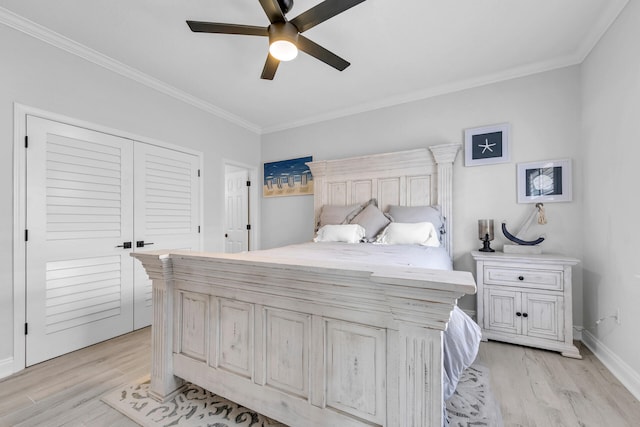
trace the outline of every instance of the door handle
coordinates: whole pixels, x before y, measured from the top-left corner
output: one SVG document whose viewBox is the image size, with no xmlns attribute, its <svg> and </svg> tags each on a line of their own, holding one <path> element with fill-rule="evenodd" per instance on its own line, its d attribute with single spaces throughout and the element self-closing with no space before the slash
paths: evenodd
<svg viewBox="0 0 640 427">
<path fill-rule="evenodd" d="M 116 246 L 116 248 L 121 248 L 128 249 L 132 248 L 132 242 L 123 242 L 123 244 L 121 245 Z"/>
<path fill-rule="evenodd" d="M 145 243 L 144 241 L 136 241 L 136 247 L 140 248 L 144 247 L 148 245 L 152 245 L 155 243 L 149 242 Z"/>
</svg>

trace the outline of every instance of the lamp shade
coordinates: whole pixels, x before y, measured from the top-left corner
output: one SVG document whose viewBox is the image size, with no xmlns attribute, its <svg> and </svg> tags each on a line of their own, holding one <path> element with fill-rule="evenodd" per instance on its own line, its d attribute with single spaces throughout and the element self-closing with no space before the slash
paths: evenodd
<svg viewBox="0 0 640 427">
<path fill-rule="evenodd" d="M 488 235 L 488 240 L 494 240 L 494 223 L 493 219 L 479 219 L 478 222 L 478 238 L 483 241 Z"/>
</svg>

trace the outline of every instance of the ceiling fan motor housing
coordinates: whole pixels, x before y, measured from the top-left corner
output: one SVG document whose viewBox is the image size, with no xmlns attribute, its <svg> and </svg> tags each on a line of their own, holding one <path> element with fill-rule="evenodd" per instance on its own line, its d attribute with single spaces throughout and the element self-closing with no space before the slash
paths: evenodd
<svg viewBox="0 0 640 427">
<path fill-rule="evenodd" d="M 298 30 L 294 25 L 289 22 L 279 22 L 270 25 L 268 29 L 269 35 L 269 43 L 271 44 L 276 41 L 285 40 L 297 45 L 298 37 Z"/>
</svg>

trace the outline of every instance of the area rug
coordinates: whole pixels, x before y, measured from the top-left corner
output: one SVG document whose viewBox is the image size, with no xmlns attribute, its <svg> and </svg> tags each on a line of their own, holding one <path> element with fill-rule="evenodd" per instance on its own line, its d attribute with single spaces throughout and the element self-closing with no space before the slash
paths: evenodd
<svg viewBox="0 0 640 427">
<path fill-rule="evenodd" d="M 287 427 L 280 423 L 207 391 L 196 385 L 189 384 L 170 401 L 163 403 L 158 402 L 147 396 L 150 378 L 146 377 L 134 383 L 115 390 L 104 396 L 102 400 L 135 422 L 145 427 L 166 427 L 173 426 L 198 427 Z M 448 419 L 450 427 L 475 426 L 502 427 L 502 422 L 499 407 L 489 388 L 489 374 L 487 368 L 477 365 L 473 365 L 463 373 L 454 396 L 447 402 Z"/>
<path fill-rule="evenodd" d="M 454 394 L 446 403 L 449 427 L 469 427 L 474 426 L 503 427 L 502 415 L 500 411 L 500 407 L 490 388 L 490 377 L 488 368 L 477 363 L 474 363 L 464 371 L 460 379 Z"/>
</svg>

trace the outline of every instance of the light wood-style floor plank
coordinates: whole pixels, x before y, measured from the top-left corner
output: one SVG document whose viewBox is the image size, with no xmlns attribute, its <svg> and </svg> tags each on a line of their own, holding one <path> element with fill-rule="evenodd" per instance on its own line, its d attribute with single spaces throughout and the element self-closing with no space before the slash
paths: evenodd
<svg viewBox="0 0 640 427">
<path fill-rule="evenodd" d="M 114 426 L 133 427 L 137 425 L 100 400 L 103 395 L 121 385 L 135 381 L 150 372 L 150 329 L 146 328 L 39 364 L 0 381 L 0 427 L 82 426 L 101 427 Z"/>
<path fill-rule="evenodd" d="M 579 360 L 563 357 L 559 353 L 503 343 L 489 341 L 481 344 L 478 360 L 490 369 L 492 390 L 500 402 L 505 426 L 545 426 L 626 427 L 640 427 L 640 403 L 602 364 L 589 350 L 580 343 L 576 343 L 583 357 Z"/>
<path fill-rule="evenodd" d="M 640 425 L 640 404 L 585 347 L 578 344 L 584 359 L 580 360 L 565 358 L 558 353 L 496 342 L 481 343 L 478 361 L 490 368 L 492 389 L 500 403 L 505 427 L 583 426 L 588 427 L 634 427 Z M 103 395 L 121 385 L 133 382 L 150 372 L 150 329 L 146 328 L 34 366 L 0 381 L 0 427 L 109 427 L 113 426 L 133 427 L 137 425 L 100 400 Z"/>
</svg>

